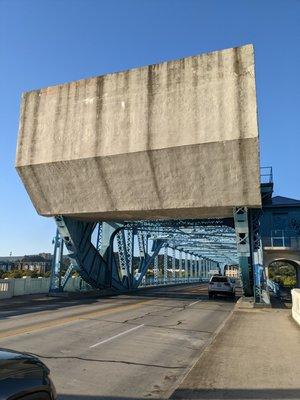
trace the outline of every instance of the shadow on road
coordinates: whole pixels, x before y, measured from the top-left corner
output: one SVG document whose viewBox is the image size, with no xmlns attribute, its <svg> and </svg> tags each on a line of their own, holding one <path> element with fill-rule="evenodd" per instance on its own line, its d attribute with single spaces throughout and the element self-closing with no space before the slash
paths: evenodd
<svg viewBox="0 0 300 400">
<path fill-rule="evenodd" d="M 132 296 L 139 297 L 147 298 L 151 297 L 159 299 L 167 298 L 166 299 L 186 300 L 190 301 L 197 300 L 208 300 L 208 293 L 207 284 L 191 284 L 179 287 L 181 286 L 176 286 L 160 288 L 156 288 L 147 290 L 147 289 L 132 293 Z M 234 302 L 238 299 L 241 294 L 241 289 L 237 287 L 237 294 L 236 299 L 226 296 L 217 296 L 214 300 L 220 300 L 230 302 Z"/>
<path fill-rule="evenodd" d="M 140 400 L 143 398 L 139 397 L 133 397 L 115 396 L 107 396 L 95 395 L 97 396 L 91 395 L 75 395 L 63 394 L 58 396 L 58 400 Z M 161 400 L 163 399 L 155 398 L 157 400 Z"/>
<path fill-rule="evenodd" d="M 0 319 L 10 318 L 9 317 L 45 311 L 53 311 L 65 308 L 86 305 L 92 305 L 96 304 L 103 305 L 112 301 L 117 302 L 127 302 L 134 301 L 138 298 L 149 298 L 183 300 L 191 301 L 202 300 L 208 300 L 207 289 L 207 284 L 196 284 L 192 284 L 151 288 L 144 288 L 128 293 L 119 293 L 107 295 L 91 294 L 75 294 L 68 297 L 50 297 L 46 295 L 28 295 L 16 297 L 9 299 L 0 300 Z M 234 301 L 226 297 L 221 297 L 217 299 L 220 299 L 231 302 Z"/>
<path fill-rule="evenodd" d="M 0 314 L 0 319 L 8 318 L 14 316 L 27 314 L 34 313 L 41 311 L 49 311 L 58 310 L 64 308 L 78 306 L 85 304 L 86 305 L 91 305 L 97 303 L 99 300 L 99 295 L 78 295 L 72 298 L 53 298 L 46 295 L 26 295 L 24 296 L 14 297 L 10 299 L 0 300 L 0 305 L 1 309 Z M 110 297 L 103 297 L 103 303 Z"/>
<path fill-rule="evenodd" d="M 191 390 L 177 389 L 169 399 L 186 399 L 184 400 L 192 399 L 217 400 L 221 399 L 244 400 L 248 399 L 261 400 L 271 400 L 281 399 L 279 400 L 293 399 L 298 400 L 300 397 L 300 389 L 263 389 L 265 388 L 259 389 L 240 389 L 199 389 Z M 103 399 L 100 396 L 99 399 Z"/>
<path fill-rule="evenodd" d="M 299 400 L 300 396 L 300 389 L 240 389 L 209 389 L 185 390 L 179 389 L 174 392 L 170 399 L 182 399 L 187 400 L 191 399 L 214 400 L 228 399 L 237 400 L 246 400 L 250 399 L 255 400 L 288 400 L 290 399 Z M 123 396 L 83 395 L 62 394 L 58 396 L 58 400 L 140 400 L 147 397 L 125 397 Z M 163 400 L 161 399 L 155 397 L 156 400 Z"/>
</svg>

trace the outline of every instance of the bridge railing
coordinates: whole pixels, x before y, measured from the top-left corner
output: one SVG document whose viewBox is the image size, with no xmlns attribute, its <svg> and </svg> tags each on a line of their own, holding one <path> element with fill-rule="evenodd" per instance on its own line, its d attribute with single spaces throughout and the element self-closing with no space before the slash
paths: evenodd
<svg viewBox="0 0 300 400">
<path fill-rule="evenodd" d="M 261 167 L 260 170 L 260 179 L 262 184 L 268 184 L 273 183 L 273 171 L 271 166 L 269 167 Z"/>
<path fill-rule="evenodd" d="M 50 278 L 35 278 L 25 277 L 27 278 L 7 279 L 0 279 L 0 300 L 17 296 L 32 294 L 44 294 L 49 292 Z M 171 278 L 171 277 L 166 280 L 162 277 L 160 277 L 156 280 L 152 277 L 146 277 L 142 282 L 140 286 L 141 287 L 155 286 L 172 285 L 202 282 L 207 282 L 209 278 L 201 278 L 197 277 L 193 278 Z M 86 292 L 94 289 L 79 277 L 72 277 L 67 283 L 65 289 L 66 292 Z"/>
<path fill-rule="evenodd" d="M 199 277 L 191 277 L 187 278 L 179 277 L 164 279 L 164 277 L 160 277 L 156 279 L 153 277 L 145 277 L 142 281 L 139 287 L 155 286 L 170 285 L 175 284 L 173 285 L 182 284 L 194 283 L 203 282 L 208 282 L 209 278 Z"/>
<path fill-rule="evenodd" d="M 275 282 L 272 280 L 268 279 L 267 282 L 268 288 L 278 297 L 280 297 L 280 288 L 279 284 Z"/>
<path fill-rule="evenodd" d="M 50 282 L 50 278 L 41 277 L 39 278 L 23 277 L 25 278 L 7 279 L 0 279 L 0 299 L 9 298 L 17 296 L 32 294 L 44 294 L 49 292 Z M 84 292 L 92 290 L 91 286 L 90 286 L 83 280 L 79 277 L 72 277 L 72 279 L 69 279 L 65 288 L 67 292 Z"/>
<path fill-rule="evenodd" d="M 272 230 L 270 236 L 268 237 L 264 237 L 262 238 L 262 242 L 264 247 L 281 248 L 283 247 L 292 249 L 296 250 L 300 250 L 300 237 L 299 235 L 295 235 L 295 231 L 283 230 Z"/>
</svg>

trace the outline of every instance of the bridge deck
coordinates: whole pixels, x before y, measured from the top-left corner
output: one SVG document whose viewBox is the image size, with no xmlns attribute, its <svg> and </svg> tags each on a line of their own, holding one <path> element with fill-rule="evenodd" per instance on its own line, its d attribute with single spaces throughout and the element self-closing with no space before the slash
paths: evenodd
<svg viewBox="0 0 300 400">
<path fill-rule="evenodd" d="M 121 296 L 97 299 L 69 299 L 41 300 L 15 308 L 2 307 L 0 312 L 1 322 L 0 346 L 37 353 L 51 369 L 51 373 L 58 390 L 60 400 L 103 399 L 113 398 L 118 399 L 165 398 L 174 390 L 184 375 L 196 360 L 200 352 L 212 337 L 213 333 L 229 314 L 234 304 L 230 299 L 220 299 L 208 302 L 206 285 L 186 286 L 144 290 L 135 295 Z M 37 302 L 41 305 L 36 309 Z"/>
</svg>

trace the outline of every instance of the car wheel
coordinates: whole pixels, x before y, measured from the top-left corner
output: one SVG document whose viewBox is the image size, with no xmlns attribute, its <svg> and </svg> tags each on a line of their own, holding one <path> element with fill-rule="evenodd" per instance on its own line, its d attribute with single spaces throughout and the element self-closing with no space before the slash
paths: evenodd
<svg viewBox="0 0 300 400">
<path fill-rule="evenodd" d="M 210 292 L 209 295 L 209 299 L 213 299 L 214 295 L 214 294 Z"/>
</svg>

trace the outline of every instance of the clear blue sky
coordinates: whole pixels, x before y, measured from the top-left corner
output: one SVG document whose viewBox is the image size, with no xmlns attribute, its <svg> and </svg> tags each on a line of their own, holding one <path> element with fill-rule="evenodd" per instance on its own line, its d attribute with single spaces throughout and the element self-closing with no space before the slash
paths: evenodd
<svg viewBox="0 0 300 400">
<path fill-rule="evenodd" d="M 0 255 L 20 255 L 52 250 L 51 241 L 55 231 L 54 221 L 37 215 L 14 168 L 14 163 L 18 124 L 19 105 L 21 92 L 47 86 L 111 72 L 253 42 L 255 49 L 259 123 L 261 142 L 261 164 L 274 166 L 276 194 L 300 199 L 300 0 L 44 0 L 0 0 L 0 133 L 0 168 L 1 174 L 0 219 Z"/>
</svg>

